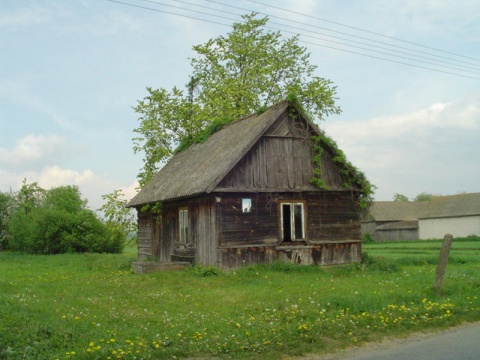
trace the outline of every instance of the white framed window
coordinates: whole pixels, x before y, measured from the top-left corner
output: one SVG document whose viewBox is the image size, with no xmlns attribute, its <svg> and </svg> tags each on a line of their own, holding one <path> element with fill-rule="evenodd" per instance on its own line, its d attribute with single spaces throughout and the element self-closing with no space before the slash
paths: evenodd
<svg viewBox="0 0 480 360">
<path fill-rule="evenodd" d="M 189 243 L 189 222 L 188 209 L 186 208 L 180 208 L 179 211 L 179 242 L 184 244 Z"/>
<path fill-rule="evenodd" d="M 304 215 L 304 204 L 301 202 L 280 202 L 281 212 L 281 220 L 282 238 L 284 242 L 293 241 L 304 240 L 305 236 Z"/>
</svg>

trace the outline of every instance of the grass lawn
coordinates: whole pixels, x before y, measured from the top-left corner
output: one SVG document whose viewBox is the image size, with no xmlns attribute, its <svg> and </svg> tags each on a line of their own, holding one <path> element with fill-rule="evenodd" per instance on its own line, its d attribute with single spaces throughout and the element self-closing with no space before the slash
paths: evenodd
<svg viewBox="0 0 480 360">
<path fill-rule="evenodd" d="M 0 359 L 145 359 L 199 357 L 278 359 L 285 355 L 298 355 L 312 352 L 323 353 L 388 336 L 405 336 L 414 331 L 428 331 L 480 319 L 480 239 L 455 239 L 441 294 L 431 291 L 441 241 L 367 244 L 363 247 L 368 256 L 365 263 L 338 267 L 301 267 L 278 263 L 268 266 L 249 267 L 227 272 L 220 272 L 212 268 L 194 267 L 184 271 L 136 275 L 131 272 L 131 263 L 135 258 L 135 251 L 128 251 L 122 255 L 76 254 L 37 256 L 2 253 L 0 259 Z"/>
</svg>

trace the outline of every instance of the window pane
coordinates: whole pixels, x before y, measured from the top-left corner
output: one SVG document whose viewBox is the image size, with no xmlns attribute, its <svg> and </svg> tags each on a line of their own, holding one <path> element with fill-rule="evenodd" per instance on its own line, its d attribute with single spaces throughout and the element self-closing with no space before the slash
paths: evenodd
<svg viewBox="0 0 480 360">
<path fill-rule="evenodd" d="M 188 220 L 188 210 L 184 209 L 180 210 L 179 211 L 179 237 L 180 242 L 184 243 L 188 241 L 188 229 L 189 225 Z"/>
<path fill-rule="evenodd" d="M 251 203 L 251 199 L 244 198 L 243 200 L 242 198 L 242 209 L 243 213 L 249 213 L 251 212 L 251 208 L 252 204 Z"/>
<path fill-rule="evenodd" d="M 183 242 L 184 236 L 184 225 L 183 214 L 183 210 L 180 210 L 179 213 L 179 234 L 180 242 Z"/>
<path fill-rule="evenodd" d="M 282 204 L 282 213 L 283 233 L 283 240 L 286 241 L 290 241 L 292 240 L 291 235 L 292 237 L 291 218 L 291 208 L 290 204 Z"/>
<path fill-rule="evenodd" d="M 303 208 L 302 204 L 295 204 L 294 207 L 294 235 L 297 240 L 303 239 Z"/>
<path fill-rule="evenodd" d="M 185 228 L 184 235 L 184 241 L 187 242 L 188 242 L 189 236 L 189 227 L 188 214 L 188 210 L 184 210 L 184 230 Z"/>
</svg>

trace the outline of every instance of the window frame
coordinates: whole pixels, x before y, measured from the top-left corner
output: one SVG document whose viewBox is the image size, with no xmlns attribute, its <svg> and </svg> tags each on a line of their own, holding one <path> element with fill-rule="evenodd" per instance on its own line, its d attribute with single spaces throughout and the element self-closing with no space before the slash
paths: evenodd
<svg viewBox="0 0 480 360">
<path fill-rule="evenodd" d="M 281 236 L 282 242 L 286 242 L 305 241 L 306 239 L 305 222 L 306 224 L 306 213 L 305 211 L 306 205 L 304 201 L 297 201 L 292 200 L 288 201 L 280 201 L 280 216 L 281 232 Z M 289 239 L 285 237 L 284 211 L 284 206 L 289 206 L 290 210 L 290 214 L 289 218 L 290 224 L 289 226 L 290 230 L 290 234 Z M 296 217 L 295 214 L 295 207 L 300 205 L 301 211 L 301 225 L 300 229 L 302 233 L 301 238 L 297 238 L 296 230 L 298 230 Z"/>
<path fill-rule="evenodd" d="M 179 243 L 182 244 L 190 244 L 190 232 L 189 211 L 188 207 L 182 207 L 178 209 L 178 213 L 179 217 L 178 224 L 179 225 L 178 232 Z"/>
</svg>

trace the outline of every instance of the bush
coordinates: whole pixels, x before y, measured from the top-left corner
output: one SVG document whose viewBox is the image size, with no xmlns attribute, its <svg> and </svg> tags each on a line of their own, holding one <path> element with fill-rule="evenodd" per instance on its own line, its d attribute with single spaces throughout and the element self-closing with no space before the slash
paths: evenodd
<svg viewBox="0 0 480 360">
<path fill-rule="evenodd" d="M 361 263 L 357 265 L 361 270 L 369 269 L 371 271 L 385 272 L 389 273 L 398 272 L 400 269 L 397 264 L 387 260 L 383 258 L 374 258 L 370 256 L 365 252 L 362 252 L 362 258 Z"/>
<path fill-rule="evenodd" d="M 7 193 L 0 193 L 0 251 L 4 250 L 8 246 L 7 242 L 8 228 L 8 224 L 11 218 L 13 211 L 12 211 L 14 203 L 14 199 L 12 195 Z"/>
<path fill-rule="evenodd" d="M 20 206 L 14 214 L 8 225 L 8 246 L 10 250 L 33 254 L 53 254 L 77 252 L 120 253 L 123 249 L 125 239 L 122 233 L 110 229 L 96 216 L 94 212 L 86 208 L 86 201 L 82 200 L 77 187 L 66 186 L 47 191 L 44 200 L 33 207 Z"/>
<path fill-rule="evenodd" d="M 123 249 L 124 240 L 121 235 L 110 231 L 95 215 L 92 211 L 85 209 L 76 214 L 67 213 L 55 209 L 41 208 L 26 214 L 22 212 L 17 212 L 9 223 L 9 250 L 33 254 L 53 254 L 77 252 L 120 253 Z"/>
<path fill-rule="evenodd" d="M 366 233 L 362 234 L 362 242 L 363 244 L 367 244 L 374 243 L 374 241 L 370 233 Z"/>
</svg>

